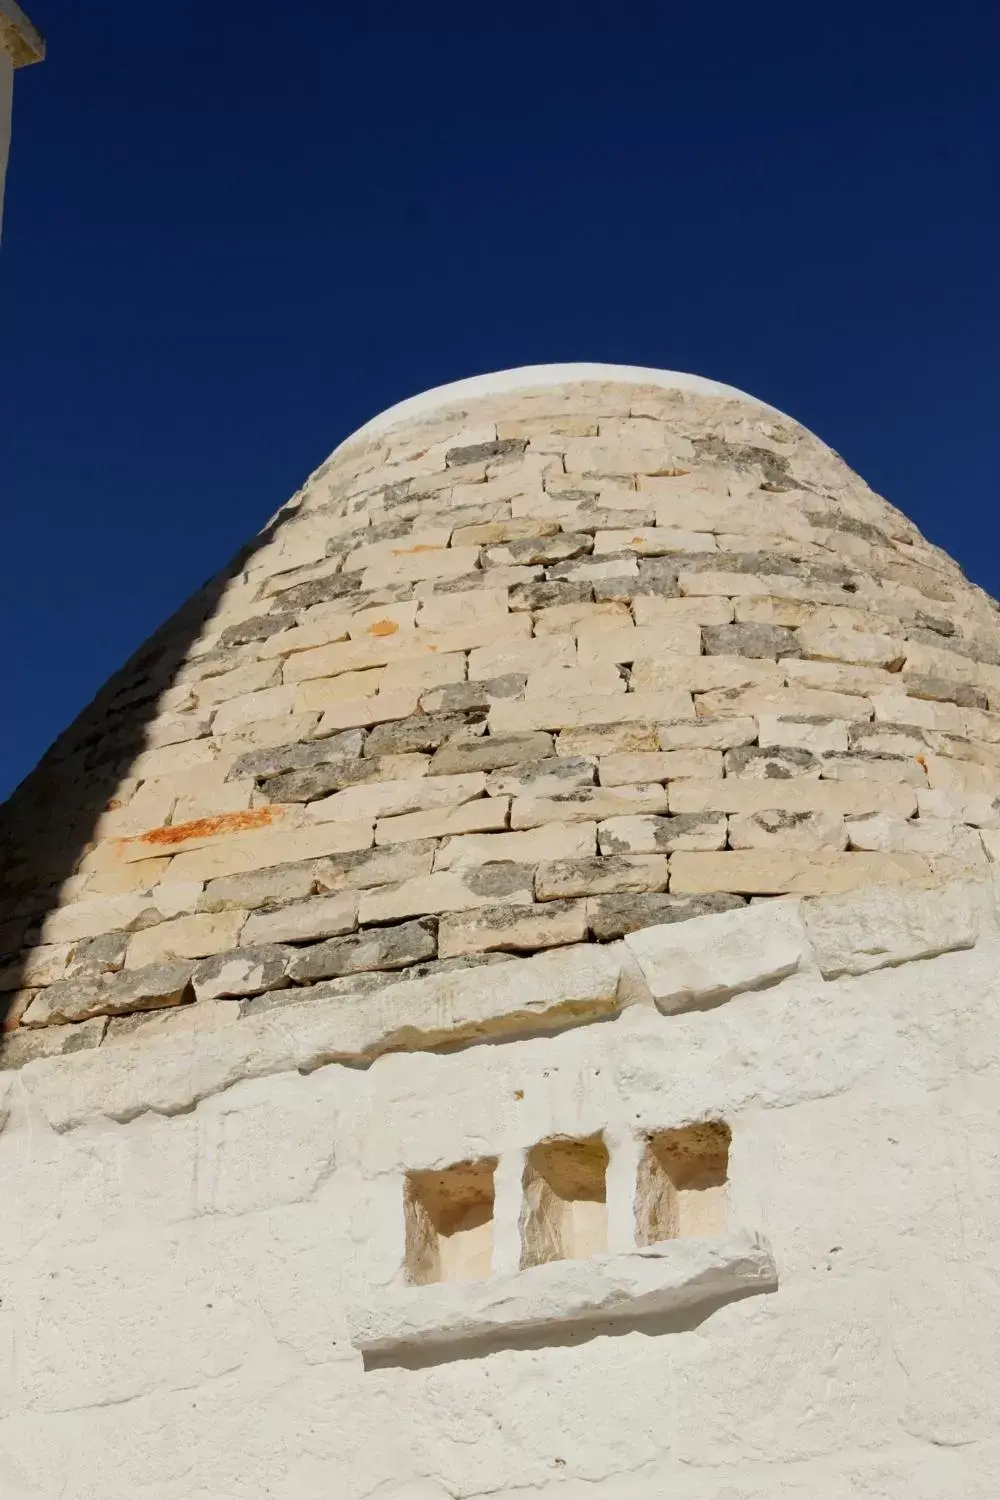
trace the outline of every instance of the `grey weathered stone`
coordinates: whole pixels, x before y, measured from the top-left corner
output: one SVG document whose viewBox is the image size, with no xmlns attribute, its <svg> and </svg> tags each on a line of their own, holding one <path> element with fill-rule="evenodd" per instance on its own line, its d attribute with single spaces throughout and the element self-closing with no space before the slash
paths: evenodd
<svg viewBox="0 0 1000 1500">
<path fill-rule="evenodd" d="M 433 751 L 468 728 L 470 722 L 463 714 L 419 714 L 407 719 L 379 724 L 369 732 L 363 752 L 367 758 L 393 754 Z"/>
<path fill-rule="evenodd" d="M 288 973 L 297 982 L 307 982 L 365 971 L 398 969 L 433 957 L 438 953 L 434 922 L 426 918 L 394 926 L 370 929 L 356 936 L 333 939 L 298 952 L 290 961 Z"/>
<path fill-rule="evenodd" d="M 795 657 L 801 655 L 801 649 L 794 631 L 784 627 L 775 625 L 749 623 L 708 626 L 701 628 L 705 654 L 764 658 L 776 660 L 780 657 Z"/>
<path fill-rule="evenodd" d="M 593 588 L 589 582 L 581 580 L 537 582 L 518 585 L 510 590 L 509 605 L 512 611 L 536 610 L 557 606 L 587 602 L 593 599 Z"/>
<path fill-rule="evenodd" d="M 670 557 L 644 558 L 639 560 L 638 577 L 634 582 L 633 595 L 655 595 L 667 598 L 677 596 L 679 592 L 678 579 L 680 570 L 675 559 Z M 706 556 L 714 557 L 718 555 L 713 553 Z"/>
<path fill-rule="evenodd" d="M 908 672 L 904 670 L 901 674 L 901 681 L 908 696 L 929 701 L 950 702 L 962 707 L 986 710 L 989 706 L 988 694 L 970 685 L 951 681 L 941 677 Z"/>
<path fill-rule="evenodd" d="M 358 756 L 285 773 L 268 780 L 262 789 L 270 801 L 288 803 L 306 803 L 353 786 L 375 783 L 385 779 L 396 779 L 393 770 L 385 767 L 384 757 L 372 758 Z"/>
<path fill-rule="evenodd" d="M 295 624 L 296 616 L 291 610 L 252 618 L 240 621 L 226 628 L 220 636 L 220 646 L 226 648 L 266 640 L 271 636 L 291 627 Z"/>
<path fill-rule="evenodd" d="M 463 713 L 471 711 L 487 712 L 494 702 L 519 698 L 523 693 L 527 679 L 524 674 L 511 673 L 485 681 L 458 682 L 430 689 L 420 697 L 420 708 L 425 713 Z"/>
<path fill-rule="evenodd" d="M 581 901 L 551 901 L 532 906 L 499 905 L 443 915 L 439 925 L 439 951 L 444 958 L 462 954 L 500 950 L 528 952 L 584 941 L 587 934 L 585 903 Z"/>
<path fill-rule="evenodd" d="M 558 860 L 539 864 L 535 876 L 535 893 L 538 900 L 567 899 L 615 893 L 640 893 L 665 891 L 668 885 L 669 863 L 666 855 L 613 856 L 573 860 Z"/>
<path fill-rule="evenodd" d="M 124 967 L 125 955 L 132 933 L 124 931 L 113 931 L 79 943 L 74 948 L 67 964 L 67 977 L 118 972 Z"/>
<path fill-rule="evenodd" d="M 251 947 L 259 944 L 312 942 L 352 932 L 357 927 L 358 895 L 354 892 L 341 892 L 312 897 L 277 910 L 254 913 L 249 918 L 241 936 L 242 945 Z"/>
<path fill-rule="evenodd" d="M 768 748 L 742 746 L 725 751 L 724 764 L 726 776 L 754 779 L 789 779 L 802 776 L 819 776 L 822 763 L 818 757 L 806 749 L 791 746 Z"/>
<path fill-rule="evenodd" d="M 471 740 L 459 740 L 442 746 L 433 756 L 429 769 L 429 775 L 446 775 L 480 771 L 488 772 L 542 759 L 552 755 L 553 739 L 551 734 L 540 731 L 505 735 L 493 735 Z"/>
<path fill-rule="evenodd" d="M 26 1030 L 22 1028 L 6 1033 L 0 1033 L 0 1071 L 17 1069 L 29 1062 L 45 1057 L 62 1056 L 97 1047 L 103 1040 L 108 1024 L 106 1016 L 99 1016 L 74 1025 L 56 1026 L 41 1030 Z"/>
<path fill-rule="evenodd" d="M 22 1022 L 26 1027 L 44 1026 L 142 1010 L 178 1005 L 191 998 L 190 979 L 196 964 L 187 960 L 170 960 L 112 975 L 89 975 L 76 980 L 60 981 L 39 992 L 26 1011 Z"/>
<path fill-rule="evenodd" d="M 205 959 L 198 963 L 190 977 L 197 1000 L 249 997 L 288 985 L 287 969 L 295 950 L 273 945 L 255 947 L 243 947 Z"/>
<path fill-rule="evenodd" d="M 698 851 L 712 851 L 725 849 L 727 826 L 726 815 L 712 812 L 664 816 L 646 815 L 611 818 L 600 823 L 598 829 L 598 843 L 602 855 L 657 853 L 671 853 L 677 850 Z"/>
<path fill-rule="evenodd" d="M 312 985 L 285 988 L 240 1002 L 240 1016 L 254 1016 L 269 1010 L 290 1005 L 330 999 L 357 998 L 405 981 L 424 979 L 462 970 L 515 961 L 515 955 L 501 952 L 490 952 L 417 963 L 404 969 L 357 973 L 318 982 Z"/>
<path fill-rule="evenodd" d="M 497 546 L 488 548 L 485 555 L 486 566 L 500 565 L 509 566 L 558 563 L 590 553 L 594 545 L 594 537 L 586 533 L 559 533 L 552 536 L 514 539 Z"/>
<path fill-rule="evenodd" d="M 723 893 L 700 895 L 626 894 L 594 896 L 587 901 L 588 925 L 596 941 L 609 941 L 645 927 L 674 922 L 730 910 L 746 904 L 743 897 Z"/>
<path fill-rule="evenodd" d="M 494 771 L 487 780 L 487 792 L 490 796 L 517 795 L 554 796 L 576 788 L 595 785 L 596 779 L 596 766 L 593 760 L 582 757 L 569 757 L 551 756 L 535 761 L 525 762 L 515 767 Z"/>
<path fill-rule="evenodd" d="M 295 743 L 274 748 L 251 751 L 238 758 L 228 774 L 227 780 L 243 779 L 247 777 L 270 778 L 295 770 L 344 761 L 360 756 L 367 736 L 365 729 L 353 729 L 319 740 Z"/>
<path fill-rule="evenodd" d="M 360 572 L 336 573 L 297 584 L 277 594 L 279 606 L 284 610 L 295 611 L 321 603 L 349 597 L 360 592 L 361 578 Z"/>
<path fill-rule="evenodd" d="M 518 438 L 504 439 L 458 447 L 448 450 L 445 455 L 445 463 L 448 468 L 515 457 L 523 454 L 527 446 L 527 440 Z"/>
</svg>

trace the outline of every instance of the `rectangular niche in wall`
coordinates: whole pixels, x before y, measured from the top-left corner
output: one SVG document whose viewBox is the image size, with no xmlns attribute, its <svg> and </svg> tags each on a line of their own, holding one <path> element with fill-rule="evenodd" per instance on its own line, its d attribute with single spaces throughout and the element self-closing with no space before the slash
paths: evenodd
<svg viewBox="0 0 1000 1500">
<path fill-rule="evenodd" d="M 495 1157 L 479 1161 L 459 1163 L 440 1171 L 420 1171 L 407 1174 L 405 1194 L 406 1279 L 412 1284 L 476 1280 L 490 1276 L 493 1235 Z"/>
<path fill-rule="evenodd" d="M 727 1177 L 731 1132 L 724 1122 L 714 1121 L 656 1133 L 649 1137 L 640 1162 L 636 1188 L 636 1245 L 643 1246 L 667 1239 L 686 1237 L 709 1237 L 725 1233 L 727 1216 Z"/>
<path fill-rule="evenodd" d="M 554 1261 L 584 1258 L 607 1251 L 606 1178 L 609 1156 L 601 1136 L 577 1140 L 557 1139 L 539 1143 L 528 1154 L 523 1177 L 523 1202 L 521 1222 L 522 1268 Z"/>
</svg>

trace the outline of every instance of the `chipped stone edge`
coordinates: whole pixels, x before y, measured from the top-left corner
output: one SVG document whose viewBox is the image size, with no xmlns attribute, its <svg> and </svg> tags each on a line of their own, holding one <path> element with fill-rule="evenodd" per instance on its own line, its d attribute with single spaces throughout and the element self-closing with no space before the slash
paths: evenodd
<svg viewBox="0 0 1000 1500">
<path fill-rule="evenodd" d="M 657 1006 L 656 965 L 677 958 L 706 966 L 706 940 L 724 918 L 735 918 L 745 940 L 760 927 L 759 973 L 747 972 L 746 982 L 725 985 L 724 1000 L 759 988 L 768 978 L 767 941 L 775 926 L 774 902 L 642 930 L 642 953 L 623 940 L 606 945 L 587 943 L 553 949 L 522 960 L 396 983 L 366 995 L 309 1000 L 241 1020 L 238 1026 L 128 1042 L 34 1061 L 0 1076 L 0 1131 L 18 1098 L 27 1099 L 58 1133 L 101 1119 L 125 1123 L 147 1112 L 168 1116 L 187 1112 L 242 1081 L 293 1071 L 307 1073 L 331 1064 L 368 1065 L 389 1052 L 431 1050 L 544 1034 L 615 1017 L 628 1005 Z M 928 891 L 876 885 L 846 895 L 782 902 L 788 929 L 802 930 L 798 964 L 783 960 L 777 982 L 798 972 L 822 984 L 974 947 L 985 936 L 996 938 L 999 879 L 953 881 Z M 866 956 L 863 972 L 829 953 L 839 944 L 847 958 L 856 942 L 859 918 L 875 899 L 897 919 L 894 930 L 905 935 L 909 948 Z M 720 998 L 708 963 L 701 992 L 689 995 L 690 1004 Z M 934 915 L 950 908 L 968 920 L 932 932 Z M 816 951 L 821 921 L 826 957 Z"/>
<path fill-rule="evenodd" d="M 42 61 L 46 51 L 44 39 L 14 0 L 0 0 L 0 50 L 6 51 L 13 61 L 14 67 L 18 68 Z"/>
<path fill-rule="evenodd" d="M 775 1291 L 779 1282 L 770 1243 L 757 1233 L 744 1229 L 718 1238 L 669 1240 L 622 1253 L 546 1264 L 483 1280 L 373 1291 L 346 1311 L 351 1343 L 366 1356 L 401 1356 L 412 1350 L 453 1346 L 503 1336 L 521 1336 L 562 1326 L 627 1321 L 670 1314 L 707 1300 Z"/>
<path fill-rule="evenodd" d="M 429 389 L 387 408 L 354 432 L 348 441 L 372 437 L 403 422 L 458 403 L 522 391 L 585 382 L 648 385 L 743 401 L 772 412 L 786 420 L 794 420 L 767 403 L 739 389 L 703 376 L 682 372 L 598 362 L 578 362 L 524 366 L 470 377 Z"/>
</svg>

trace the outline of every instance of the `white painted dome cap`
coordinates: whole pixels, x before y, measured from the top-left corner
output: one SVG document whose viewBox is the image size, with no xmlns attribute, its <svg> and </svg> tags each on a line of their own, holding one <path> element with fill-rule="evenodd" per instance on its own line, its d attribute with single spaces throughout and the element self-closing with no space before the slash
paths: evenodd
<svg viewBox="0 0 1000 1500">
<path fill-rule="evenodd" d="M 419 417 L 444 407 L 490 396 L 588 381 L 653 386 L 745 401 L 787 419 L 784 413 L 744 391 L 706 377 L 682 372 L 607 363 L 574 362 L 525 366 L 471 377 L 433 388 L 389 407 L 359 429 L 357 435 L 367 436 L 405 420 Z"/>
</svg>

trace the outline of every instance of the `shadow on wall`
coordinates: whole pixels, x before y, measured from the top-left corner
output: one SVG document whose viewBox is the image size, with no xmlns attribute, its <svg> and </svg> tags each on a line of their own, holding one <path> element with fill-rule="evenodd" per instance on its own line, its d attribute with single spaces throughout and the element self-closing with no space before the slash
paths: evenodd
<svg viewBox="0 0 1000 1500">
<path fill-rule="evenodd" d="M 139 755 L 148 748 L 148 728 L 158 714 L 161 697 L 174 684 L 205 624 L 215 613 L 226 590 L 259 551 L 273 540 L 283 525 L 297 514 L 294 500 L 281 508 L 264 529 L 148 639 L 107 683 L 0 808 L 0 1032 L 16 1027 L 28 992 L 37 986 L 31 955 L 47 916 L 68 898 L 64 888 L 94 840 L 96 825 Z M 40 981 L 45 984 L 64 975 L 55 974 Z M 266 612 L 271 601 L 262 601 L 261 612 Z"/>
</svg>

